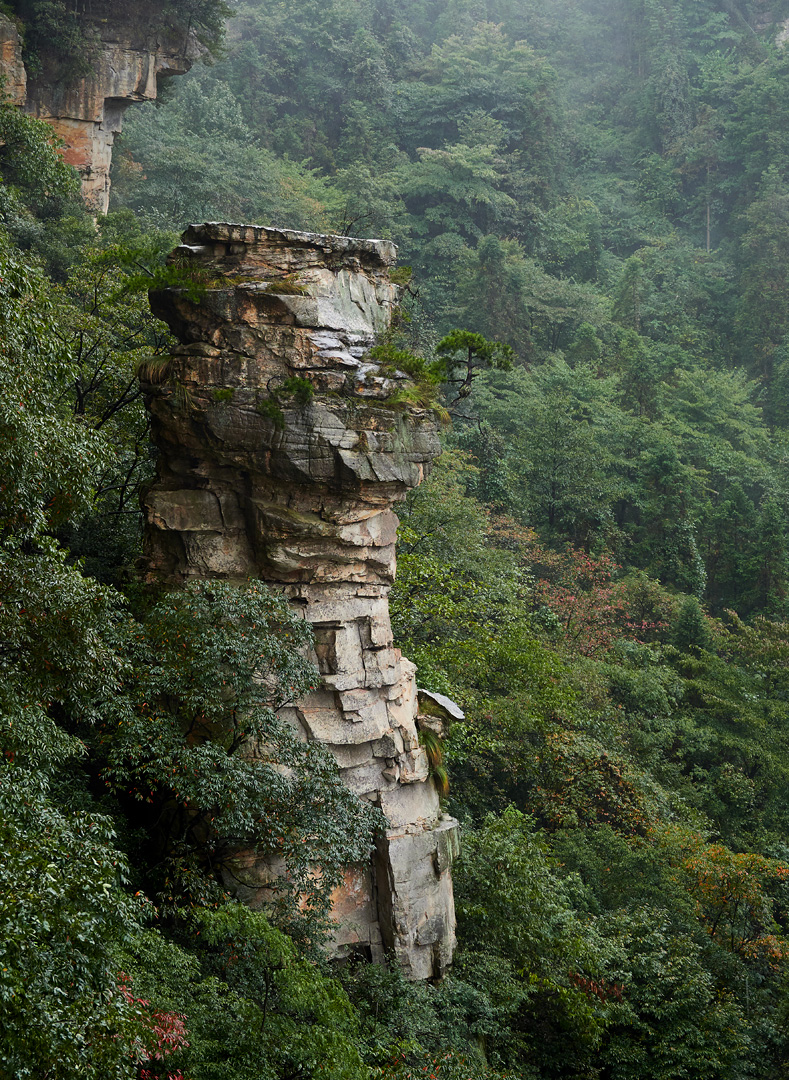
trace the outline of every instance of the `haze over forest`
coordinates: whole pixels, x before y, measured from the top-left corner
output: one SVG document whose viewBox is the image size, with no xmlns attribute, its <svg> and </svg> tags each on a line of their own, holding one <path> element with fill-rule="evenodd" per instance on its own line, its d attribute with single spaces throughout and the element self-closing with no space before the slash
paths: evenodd
<svg viewBox="0 0 789 1080">
<path fill-rule="evenodd" d="M 130 108 L 114 150 L 110 212 L 94 221 L 81 202 L 77 176 L 56 156 L 46 125 L 0 103 L 0 838 L 0 1079 L 335 1080 L 780 1080 L 789 1070 L 789 44 L 789 0 L 238 0 L 233 18 L 217 0 L 179 1 L 170 8 L 195 26 L 214 58 L 160 84 L 159 100 Z M 344 788 L 328 755 L 308 752 L 276 718 L 276 707 L 314 683 L 305 624 L 262 588 L 215 583 L 168 594 L 141 583 L 141 502 L 157 466 L 139 382 L 163 379 L 172 335 L 149 311 L 148 287 L 212 288 L 163 262 L 189 223 L 240 222 L 395 241 L 403 309 L 378 358 L 414 378 L 411 406 L 439 416 L 443 451 L 429 478 L 399 507 L 398 575 L 390 600 L 396 646 L 417 665 L 419 686 L 454 699 L 465 713 L 442 740 L 423 738 L 434 783 L 464 832 L 454 876 L 458 946 L 450 973 L 436 984 L 409 983 L 395 966 L 326 962 L 328 890 L 347 864 L 367 859 L 379 820 Z M 220 860 L 239 837 L 285 859 L 293 879 L 266 913 L 248 910 L 226 892 Z M 62 63 L 86 49 L 83 22 L 59 0 L 3 4 L 22 22 L 30 71 L 54 49 Z M 236 709 L 291 768 L 260 774 L 227 734 Z M 255 676 L 264 655 L 280 682 L 265 700 Z M 198 743 L 188 735 L 207 710 L 217 738 Z M 464 374 L 446 360 L 454 342 L 471 349 Z M 317 857 L 326 881 L 309 878 Z"/>
</svg>

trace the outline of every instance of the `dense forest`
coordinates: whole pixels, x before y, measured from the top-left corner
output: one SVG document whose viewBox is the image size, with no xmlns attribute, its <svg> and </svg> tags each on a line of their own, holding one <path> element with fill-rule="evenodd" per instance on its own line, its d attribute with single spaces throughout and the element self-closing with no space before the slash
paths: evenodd
<svg viewBox="0 0 789 1080">
<path fill-rule="evenodd" d="M 780 44 L 788 0 L 237 0 L 220 45 L 217 3 L 194 3 L 214 56 L 130 113 L 115 152 L 112 211 L 96 223 L 81 206 L 77 176 L 57 158 L 48 127 L 0 103 L 0 731 L 0 1079 L 264 1080 L 439 1077 L 443 1080 L 778 1080 L 789 1066 L 789 49 Z M 393 618 L 397 643 L 418 666 L 420 686 L 452 696 L 466 711 L 432 759 L 448 809 L 463 822 L 463 853 L 454 870 L 459 946 L 451 973 L 436 986 L 408 984 L 397 970 L 354 963 L 334 970 L 321 955 L 327 896 L 305 905 L 304 838 L 322 834 L 325 875 L 366 854 L 376 821 L 358 810 L 328 758 L 299 746 L 277 722 L 276 703 L 315 677 L 302 658 L 305 626 L 255 583 L 157 594 L 139 584 L 140 495 L 155 466 L 137 374 L 173 343 L 145 296 L 184 226 L 206 220 L 243 221 L 395 240 L 408 289 L 391 347 L 435 365 L 438 341 L 460 329 L 510 347 L 511 362 L 475 372 L 461 396 L 445 383 L 444 452 L 428 481 L 402 506 Z M 265 915 L 231 901 L 213 869 L 227 836 L 245 836 L 290 858 L 294 884 Z M 208 700 L 221 730 L 231 706 L 244 709 L 292 768 L 266 781 L 224 743 L 188 745 L 181 734 Z M 32 43 L 73 32 L 63 3 L 18 4 Z M 264 695 L 255 674 L 264 663 L 281 681 Z M 202 828 L 178 831 L 175 805 Z M 234 683 L 219 692 L 231 656 Z"/>
</svg>

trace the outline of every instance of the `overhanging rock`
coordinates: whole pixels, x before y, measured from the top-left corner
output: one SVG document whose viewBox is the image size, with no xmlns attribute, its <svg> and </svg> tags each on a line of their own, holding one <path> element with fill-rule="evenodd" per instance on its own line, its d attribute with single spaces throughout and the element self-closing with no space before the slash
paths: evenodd
<svg viewBox="0 0 789 1080">
<path fill-rule="evenodd" d="M 89 206 L 99 213 L 108 212 L 111 157 L 115 138 L 121 130 L 123 114 L 131 104 L 156 99 L 159 79 L 186 72 L 204 51 L 192 32 L 175 18 L 173 10 L 164 0 L 91 0 L 90 4 L 73 5 L 79 9 L 77 17 L 93 45 L 90 73 L 69 82 L 64 76 L 62 59 L 55 50 L 42 49 L 36 73 L 28 73 L 23 62 L 23 33 L 17 21 L 0 12 L 0 72 L 5 80 L 3 90 L 12 103 L 50 124 L 61 141 L 64 160 L 80 172 L 83 194 Z"/>
<path fill-rule="evenodd" d="M 369 867 L 352 867 L 334 898 L 335 954 L 360 951 L 377 960 L 391 951 L 412 979 L 438 977 L 452 958 L 455 924 L 450 864 L 457 847 L 457 822 L 443 814 L 426 755 L 418 740 L 415 668 L 393 645 L 387 596 L 394 578 L 397 519 L 391 507 L 423 480 L 439 450 L 436 419 L 428 409 L 391 404 L 392 395 L 410 385 L 406 375 L 381 370 L 368 356 L 376 334 L 388 327 L 399 290 L 388 278 L 397 253 L 391 243 L 213 222 L 189 228 L 172 259 L 209 285 L 198 302 L 183 288 L 152 293 L 151 306 L 181 340 L 159 382 L 145 386 L 159 458 L 157 479 L 145 498 L 147 563 L 153 578 L 179 583 L 191 577 L 258 578 L 283 591 L 313 625 L 321 688 L 290 710 L 288 718 L 303 736 L 331 747 L 348 787 L 382 808 L 390 824 Z M 240 896 L 255 904 L 265 895 L 266 868 L 247 860 Z"/>
</svg>

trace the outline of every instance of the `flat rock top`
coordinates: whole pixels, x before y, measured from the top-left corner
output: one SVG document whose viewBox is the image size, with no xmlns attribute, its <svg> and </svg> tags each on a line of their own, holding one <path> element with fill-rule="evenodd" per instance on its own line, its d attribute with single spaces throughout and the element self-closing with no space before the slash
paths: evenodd
<svg viewBox="0 0 789 1080">
<path fill-rule="evenodd" d="M 327 256 L 340 256 L 355 257 L 366 264 L 390 267 L 397 261 L 397 247 L 392 241 L 312 233 L 272 227 L 220 222 L 207 222 L 188 226 L 182 237 L 182 246 L 195 248 L 204 245 L 242 245 L 248 248 L 257 248 L 262 251 L 279 248 L 309 248 L 323 253 Z"/>
</svg>

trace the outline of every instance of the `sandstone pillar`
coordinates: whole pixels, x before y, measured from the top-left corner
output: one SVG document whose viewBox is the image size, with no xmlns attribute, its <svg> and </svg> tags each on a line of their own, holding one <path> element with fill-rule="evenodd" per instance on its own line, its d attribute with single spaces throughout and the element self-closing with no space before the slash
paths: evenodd
<svg viewBox="0 0 789 1080">
<path fill-rule="evenodd" d="M 450 864 L 457 844 L 457 823 L 443 814 L 418 735 L 415 669 L 393 646 L 387 598 L 395 573 L 396 502 L 423 479 L 439 449 L 436 420 L 429 409 L 394 404 L 392 395 L 410 385 L 406 375 L 383 372 L 367 355 L 377 333 L 389 326 L 398 291 L 387 275 L 397 253 L 391 243 L 224 224 L 191 226 L 173 257 L 208 286 L 199 300 L 176 288 L 151 294 L 152 310 L 167 322 L 180 341 L 158 383 L 145 387 L 160 455 L 157 479 L 145 498 L 148 567 L 159 580 L 182 581 L 190 577 L 259 578 L 284 591 L 313 626 L 322 687 L 292 710 L 289 718 L 303 736 L 331 747 L 348 787 L 381 807 L 389 823 L 371 866 L 348 868 L 345 887 L 334 897 L 337 954 L 363 950 L 374 960 L 391 950 L 411 977 L 421 979 L 439 975 L 451 958 L 455 940 Z M 252 870 L 241 895 L 255 904 L 263 881 Z"/>
</svg>

